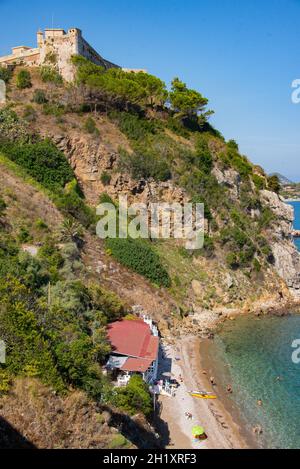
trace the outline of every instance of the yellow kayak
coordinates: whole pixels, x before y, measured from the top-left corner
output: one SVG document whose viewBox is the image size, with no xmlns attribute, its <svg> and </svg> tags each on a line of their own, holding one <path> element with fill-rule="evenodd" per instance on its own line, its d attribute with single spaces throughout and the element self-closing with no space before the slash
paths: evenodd
<svg viewBox="0 0 300 469">
<path fill-rule="evenodd" d="M 216 396 L 212 394 L 199 393 L 193 392 L 188 393 L 193 397 L 195 398 L 204 399 L 217 399 L 217 396 Z"/>
</svg>

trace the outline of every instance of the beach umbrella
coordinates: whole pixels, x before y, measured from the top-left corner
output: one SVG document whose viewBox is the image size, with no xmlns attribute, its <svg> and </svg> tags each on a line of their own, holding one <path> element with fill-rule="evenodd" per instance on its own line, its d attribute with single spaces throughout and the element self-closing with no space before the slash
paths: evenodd
<svg viewBox="0 0 300 469">
<path fill-rule="evenodd" d="M 205 433 L 205 429 L 204 431 L 203 427 L 196 425 L 198 426 L 194 426 L 192 430 L 192 434 L 194 437 L 198 437 L 203 435 Z"/>
</svg>

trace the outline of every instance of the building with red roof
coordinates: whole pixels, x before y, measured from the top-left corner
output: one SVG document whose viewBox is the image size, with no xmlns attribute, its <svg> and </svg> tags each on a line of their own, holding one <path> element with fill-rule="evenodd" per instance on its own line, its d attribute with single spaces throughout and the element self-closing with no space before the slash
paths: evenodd
<svg viewBox="0 0 300 469">
<path fill-rule="evenodd" d="M 112 347 L 112 351 L 106 366 L 107 369 L 118 373 L 118 383 L 126 385 L 132 374 L 141 374 L 144 380 L 148 383 L 152 383 L 157 377 L 158 360 L 159 350 L 159 341 L 158 332 L 151 319 L 146 318 L 133 320 L 123 320 L 113 323 L 108 326 L 108 338 Z"/>
</svg>

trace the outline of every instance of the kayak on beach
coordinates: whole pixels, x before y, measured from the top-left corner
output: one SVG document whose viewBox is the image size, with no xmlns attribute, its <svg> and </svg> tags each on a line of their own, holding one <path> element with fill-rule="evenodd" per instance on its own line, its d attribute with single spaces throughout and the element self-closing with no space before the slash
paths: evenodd
<svg viewBox="0 0 300 469">
<path fill-rule="evenodd" d="M 192 397 L 202 399 L 217 399 L 217 396 L 207 392 L 202 392 L 190 391 L 189 393 Z"/>
</svg>

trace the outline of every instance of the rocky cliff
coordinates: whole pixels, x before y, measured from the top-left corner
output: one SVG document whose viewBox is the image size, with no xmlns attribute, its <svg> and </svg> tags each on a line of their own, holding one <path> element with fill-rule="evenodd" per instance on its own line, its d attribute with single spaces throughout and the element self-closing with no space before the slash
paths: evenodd
<svg viewBox="0 0 300 469">
<path fill-rule="evenodd" d="M 275 260 L 274 264 L 277 271 L 281 278 L 283 278 L 290 290 L 293 296 L 300 297 L 300 255 L 293 241 L 292 235 L 292 231 L 294 220 L 294 212 L 293 207 L 283 202 L 277 194 L 265 190 L 261 192 L 261 197 L 264 203 L 269 206 L 272 211 L 276 214 L 276 220 L 272 224 L 269 234 L 271 241 L 272 252 Z"/>
</svg>

